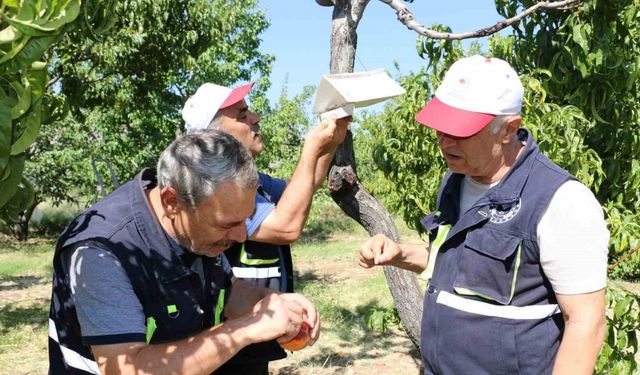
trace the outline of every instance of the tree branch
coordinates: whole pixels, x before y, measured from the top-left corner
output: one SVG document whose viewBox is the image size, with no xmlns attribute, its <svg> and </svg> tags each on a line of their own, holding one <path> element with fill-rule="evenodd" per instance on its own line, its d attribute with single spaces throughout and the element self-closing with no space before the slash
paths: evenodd
<svg viewBox="0 0 640 375">
<path fill-rule="evenodd" d="M 364 11 L 370 0 L 353 0 L 353 2 L 351 6 L 351 18 L 352 20 L 355 24 L 357 28 L 357 26 L 364 12 Z"/>
<path fill-rule="evenodd" d="M 52 86 L 56 84 L 62 77 L 63 76 L 57 76 L 51 79 L 50 79 L 46 85 L 45 90 L 47 90 Z"/>
<path fill-rule="evenodd" d="M 572 9 L 578 6 L 578 4 L 584 0 L 541 1 L 513 17 L 499 22 L 492 26 L 486 27 L 475 31 L 459 33 L 449 33 L 436 31 L 428 28 L 416 21 L 414 16 L 402 0 L 379 0 L 388 5 L 395 10 L 399 21 L 403 23 L 407 28 L 416 32 L 421 35 L 434 39 L 457 40 L 482 37 L 491 35 L 517 22 L 535 12 L 544 9 L 558 9 L 563 10 Z"/>
<path fill-rule="evenodd" d="M 638 246 L 632 250 L 627 252 L 620 257 L 616 262 L 608 266 L 608 271 L 610 272 L 614 270 L 619 264 L 639 250 L 640 250 L 640 246 Z"/>
</svg>

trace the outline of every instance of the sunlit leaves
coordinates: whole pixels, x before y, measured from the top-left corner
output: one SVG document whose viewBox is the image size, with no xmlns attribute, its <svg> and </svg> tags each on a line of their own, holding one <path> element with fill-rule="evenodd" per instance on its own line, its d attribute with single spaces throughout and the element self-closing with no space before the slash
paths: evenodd
<svg viewBox="0 0 640 375">
<path fill-rule="evenodd" d="M 153 166 L 162 149 L 168 145 L 183 128 L 180 112 L 182 105 L 201 83 L 208 82 L 231 85 L 268 76 L 272 57 L 259 52 L 260 35 L 269 23 L 254 1 L 226 0 L 200 0 L 185 2 L 162 0 L 96 1 L 82 2 L 86 7 L 80 14 L 78 21 L 82 26 L 60 42 L 54 52 L 52 76 L 58 78 L 58 91 L 45 96 L 45 102 L 55 102 L 59 110 L 43 112 L 43 121 L 47 122 L 27 166 L 27 174 L 34 179 L 39 198 L 50 199 L 54 204 L 63 201 L 79 201 L 83 203 L 95 199 L 97 191 L 109 192 L 117 185 L 111 181 L 124 182 L 144 167 Z M 261 80 L 251 94 L 259 93 L 267 88 L 268 80 Z M 108 32 L 94 36 L 106 24 L 114 25 Z M 103 7 L 112 7 L 111 16 L 105 16 Z M 98 178 L 105 185 L 97 187 Z"/>
<path fill-rule="evenodd" d="M 33 190 L 31 184 L 22 175 L 26 153 L 39 134 L 41 123 L 41 103 L 48 77 L 45 63 L 41 61 L 44 55 L 80 12 L 80 0 L 62 0 L 58 1 L 4 1 L 2 9 L 2 18 L 0 22 L 0 200 L 0 220 L 14 223 L 20 211 L 24 210 L 33 198 Z"/>
<path fill-rule="evenodd" d="M 635 354 L 638 353 L 638 333 L 640 330 L 640 296 L 619 287 L 611 286 L 607 290 L 606 300 L 607 302 L 607 330 L 605 339 L 605 343 L 602 349 L 596 365 L 596 374 L 613 374 L 620 375 L 635 374 L 639 371 L 638 363 L 635 359 Z"/>
</svg>

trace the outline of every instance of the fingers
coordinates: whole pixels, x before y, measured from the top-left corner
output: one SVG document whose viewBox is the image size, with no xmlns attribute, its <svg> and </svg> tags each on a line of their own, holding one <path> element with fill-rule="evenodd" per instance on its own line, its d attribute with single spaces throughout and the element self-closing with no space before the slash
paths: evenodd
<svg viewBox="0 0 640 375">
<path fill-rule="evenodd" d="M 375 255 L 373 252 L 371 244 L 372 244 L 373 238 L 368 239 L 361 247 L 359 251 L 358 263 L 361 267 L 366 268 L 372 268 L 375 264 Z"/>
<path fill-rule="evenodd" d="M 359 251 L 358 264 L 364 268 L 370 268 L 379 265 L 386 265 L 393 261 L 393 260 L 399 253 L 399 247 L 394 241 L 383 235 L 376 235 L 362 245 Z"/>
<path fill-rule="evenodd" d="M 310 346 L 319 338 L 320 330 L 320 323 L 319 312 L 314 304 L 301 294 L 295 293 L 288 293 L 279 295 L 284 299 L 288 300 L 292 307 L 300 308 L 302 312 L 301 316 L 303 321 L 309 325 L 310 329 L 309 333 L 311 340 Z"/>
</svg>

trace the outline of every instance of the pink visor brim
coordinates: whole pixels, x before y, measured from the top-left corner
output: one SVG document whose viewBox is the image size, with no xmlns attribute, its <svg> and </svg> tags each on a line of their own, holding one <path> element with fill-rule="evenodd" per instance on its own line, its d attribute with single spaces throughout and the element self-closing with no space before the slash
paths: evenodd
<svg viewBox="0 0 640 375">
<path fill-rule="evenodd" d="M 447 105 L 434 96 L 416 116 L 416 121 L 428 127 L 446 134 L 458 137 L 468 137 L 473 135 L 481 130 L 496 117 L 496 115 L 469 111 L 464 110 Z"/>
<path fill-rule="evenodd" d="M 225 108 L 237 103 L 246 97 L 246 96 L 254 85 L 254 82 L 252 82 L 236 88 L 232 90 L 232 91 L 219 108 L 221 109 Z"/>
</svg>

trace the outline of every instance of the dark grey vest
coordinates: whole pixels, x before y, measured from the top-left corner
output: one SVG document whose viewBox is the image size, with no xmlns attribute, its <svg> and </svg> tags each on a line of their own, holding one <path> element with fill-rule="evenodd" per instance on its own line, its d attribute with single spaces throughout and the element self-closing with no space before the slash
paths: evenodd
<svg viewBox="0 0 640 375">
<path fill-rule="evenodd" d="M 438 198 L 437 210 L 421 221 L 430 234 L 432 253 L 430 260 L 433 271 L 425 296 L 421 337 L 421 350 L 426 374 L 551 374 L 563 328 L 563 322 L 553 290 L 541 267 L 537 239 L 537 225 L 557 189 L 572 176 L 542 155 L 528 130 L 520 129 L 518 135 L 527 144 L 516 163 L 502 180 L 466 212 L 459 212 L 460 189 L 463 175 L 449 173 L 444 179 Z"/>
<path fill-rule="evenodd" d="M 221 258 L 202 257 L 204 273 L 204 285 L 199 275 L 188 267 L 173 251 L 164 232 L 149 209 L 144 190 L 155 186 L 155 170 L 147 169 L 77 217 L 66 229 L 57 242 L 53 263 L 54 269 L 50 319 L 49 353 L 51 374 L 80 374 L 95 373 L 95 362 L 89 346 L 83 343 L 69 282 L 68 259 L 78 246 L 89 242 L 114 254 L 120 261 L 132 284 L 134 291 L 142 305 L 147 319 L 147 336 L 117 337 L 118 342 L 143 341 L 150 343 L 162 343 L 186 338 L 214 325 L 220 321 L 223 307 L 230 290 L 230 275 L 225 272 L 220 262 L 227 262 Z M 110 336 L 98 344 L 110 344 L 114 337 Z"/>
</svg>

